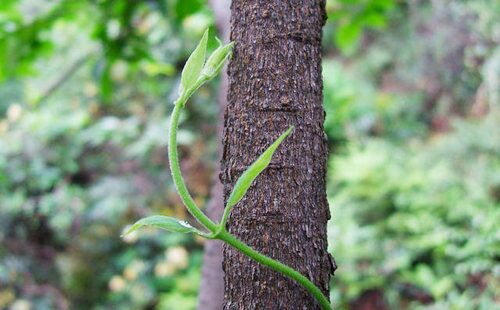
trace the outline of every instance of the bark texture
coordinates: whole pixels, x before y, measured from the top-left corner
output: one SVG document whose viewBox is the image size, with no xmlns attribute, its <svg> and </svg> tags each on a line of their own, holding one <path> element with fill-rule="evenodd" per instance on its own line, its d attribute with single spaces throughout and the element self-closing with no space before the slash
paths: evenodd
<svg viewBox="0 0 500 310">
<path fill-rule="evenodd" d="M 207 240 L 204 247 L 204 253 L 198 305 L 198 310 L 219 310 L 223 308 L 224 290 L 224 283 L 222 265 L 223 256 L 222 253 L 222 242 L 218 240 Z M 221 220 L 224 207 L 223 187 L 219 179 L 220 169 L 220 165 L 215 166 L 214 183 L 211 190 L 210 200 L 206 206 L 207 215 L 213 220 L 217 222 Z M 217 26 L 222 38 L 223 42 L 228 42 L 229 36 L 230 0 L 211 0 L 209 3 L 214 13 Z M 223 112 L 225 110 L 228 85 L 226 70 L 222 70 L 218 99 L 219 113 L 219 118 L 217 128 L 217 133 L 218 137 L 222 137 L 223 121 Z M 218 138 L 219 148 L 219 156 L 222 152 L 222 146 Z"/>
<path fill-rule="evenodd" d="M 222 241 L 218 240 L 206 240 L 204 247 L 204 253 L 198 305 L 198 310 L 219 310 L 223 308 L 224 290 L 224 283 L 222 265 L 223 258 L 222 249 Z M 211 189 L 210 198 L 206 208 L 207 216 L 217 223 L 221 220 L 224 208 L 224 201 L 223 186 L 219 179 L 220 169 L 220 165 L 216 165 L 215 169 L 214 182 Z M 219 108 L 223 111 L 226 104 L 226 98 L 228 83 L 226 74 L 221 75 L 221 85 L 219 91 Z M 222 138 L 222 126 L 223 122 L 221 113 L 220 119 L 218 125 L 218 136 Z"/>
<path fill-rule="evenodd" d="M 321 46 L 322 29 L 325 19 L 324 0 L 233 0 L 231 7 L 231 40 L 235 41 L 234 54 L 228 68 L 229 80 L 228 103 L 225 113 L 222 168 L 221 180 L 224 185 L 224 194 L 227 199 L 237 178 L 273 141 L 291 125 L 295 125 L 295 130 L 278 149 L 270 165 L 256 180 L 243 199 L 234 207 L 228 225 L 230 231 L 249 245 L 267 255 L 295 268 L 308 277 L 327 294 L 329 290 L 329 282 L 333 267 L 327 249 L 326 225 L 330 216 L 325 191 L 325 181 L 327 150 L 326 139 L 323 131 L 324 111 L 322 107 Z M 225 298 L 224 309 L 320 309 L 311 295 L 295 282 L 253 261 L 228 246 L 224 246 Z"/>
</svg>

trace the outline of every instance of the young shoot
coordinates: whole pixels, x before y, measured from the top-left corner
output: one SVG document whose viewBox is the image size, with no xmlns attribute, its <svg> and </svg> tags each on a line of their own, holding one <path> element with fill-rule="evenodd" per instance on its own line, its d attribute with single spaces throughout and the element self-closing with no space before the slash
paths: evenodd
<svg viewBox="0 0 500 310">
<path fill-rule="evenodd" d="M 179 233 L 192 233 L 210 239 L 219 239 L 256 261 L 296 281 L 311 293 L 323 309 L 332 309 L 328 299 L 317 286 L 306 277 L 294 269 L 255 250 L 227 231 L 226 226 L 231 210 L 244 196 L 257 177 L 264 171 L 271 161 L 274 153 L 283 142 L 292 132 L 295 127 L 291 126 L 280 136 L 244 171 L 235 184 L 232 192 L 227 200 L 223 216 L 219 223 L 215 223 L 202 212 L 193 199 L 188 190 L 181 172 L 179 162 L 177 150 L 177 131 L 180 112 L 191 95 L 202 85 L 216 76 L 221 70 L 225 62 L 232 54 L 233 42 L 219 46 L 206 60 L 206 54 L 208 35 L 208 29 L 206 30 L 199 43 L 188 59 L 182 72 L 179 90 L 179 98 L 174 102 L 175 106 L 172 113 L 169 134 L 168 155 L 172 177 L 176 188 L 182 201 L 190 213 L 208 232 L 203 232 L 184 221 L 166 216 L 155 215 L 141 219 L 131 226 L 122 236 L 126 235 L 144 226 L 149 226 Z"/>
</svg>

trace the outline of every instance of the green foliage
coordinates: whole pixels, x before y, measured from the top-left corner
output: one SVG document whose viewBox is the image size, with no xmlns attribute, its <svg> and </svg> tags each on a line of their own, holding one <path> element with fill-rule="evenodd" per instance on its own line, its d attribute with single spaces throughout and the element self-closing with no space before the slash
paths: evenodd
<svg viewBox="0 0 500 310">
<path fill-rule="evenodd" d="M 342 271 L 338 275 L 338 285 L 335 289 L 336 296 L 345 302 L 354 299 L 367 290 L 384 288 L 384 294 L 393 308 L 401 308 L 405 302 L 433 302 L 452 307 L 455 299 L 475 295 L 464 304 L 469 309 L 487 305 L 486 310 L 494 305 L 494 292 L 498 290 L 498 267 L 496 261 L 500 251 L 497 233 L 500 217 L 498 195 L 500 184 L 500 162 L 497 155 L 500 151 L 500 133 L 497 125 L 500 119 L 500 114 L 496 110 L 483 122 L 457 122 L 455 131 L 435 138 L 427 143 L 415 142 L 402 146 L 378 139 L 370 139 L 364 143 L 352 146 L 343 154 L 332 159 L 330 192 L 334 194 L 331 203 L 336 211 L 335 220 L 330 226 L 332 247 Z"/>
<path fill-rule="evenodd" d="M 32 63 L 39 57 L 49 56 L 54 49 L 54 45 L 50 37 L 43 34 L 49 31 L 56 25 L 57 21 L 63 21 L 71 19 L 76 19 L 77 12 L 83 8 L 81 1 L 60 1 L 56 4 L 40 3 L 39 7 L 33 11 L 40 13 L 35 18 L 32 11 L 26 10 L 15 0 L 2 1 L 2 6 L 0 9 L 0 82 L 5 81 L 8 77 L 16 75 L 21 76 L 26 76 L 34 73 Z"/>
<path fill-rule="evenodd" d="M 499 167 L 497 156 L 499 144 L 497 125 L 498 121 L 497 86 L 492 86 L 499 73 L 492 73 L 498 66 L 497 48 L 485 43 L 495 40 L 490 31 L 499 12 L 492 13 L 489 1 L 460 2 L 446 1 L 437 3 L 426 3 L 393 9 L 384 32 L 368 31 L 361 35 L 362 49 L 357 47 L 355 56 L 340 56 L 324 61 L 323 68 L 326 120 L 325 127 L 333 152 L 329 173 L 329 194 L 333 220 L 329 224 L 329 244 L 339 266 L 332 284 L 332 297 L 342 309 L 355 309 L 364 303 L 382 303 L 391 309 L 489 309 L 495 307 L 495 292 L 499 288 L 496 258 L 498 254 L 495 226 L 499 219 L 497 195 Z M 338 21 L 332 20 L 325 33 L 335 34 Z M 480 41 L 469 41 L 473 37 Z"/>
<path fill-rule="evenodd" d="M 168 96 L 175 93 L 180 76 L 175 64 L 186 60 L 186 52 L 195 42 L 180 29 L 185 20 L 173 18 L 178 14 L 174 10 L 163 11 L 152 2 L 137 3 L 130 18 L 125 16 L 124 1 L 56 1 L 1 1 L 0 10 L 0 143 L 0 308 L 62 309 L 137 309 L 149 307 L 177 308 L 176 298 L 183 299 L 191 309 L 196 304 L 202 243 L 190 236 L 163 235 L 147 231 L 138 236 L 133 232 L 122 239 L 118 238 L 124 226 L 134 219 L 152 213 L 187 219 L 187 215 L 176 199 L 165 156 L 166 138 L 171 107 L 164 104 Z M 215 127 L 214 90 L 205 86 L 193 101 L 204 104 L 193 105 L 180 121 L 195 120 L 187 129 L 179 132 L 179 143 L 196 169 L 190 175 L 197 181 L 190 184 L 196 201 L 204 201 L 209 185 L 211 167 L 205 163 L 215 154 L 212 138 L 202 139 L 192 132 L 213 131 Z M 107 65 L 113 91 L 107 103 L 103 102 L 102 76 Z M 98 28 L 112 30 L 118 20 L 119 36 L 115 40 L 100 38 Z M 189 28 L 195 32 L 199 11 L 184 16 L 193 23 Z M 202 13 L 202 28 L 209 26 L 205 17 L 208 13 Z M 142 50 L 147 50 L 148 55 L 132 52 Z"/>
<path fill-rule="evenodd" d="M 428 131 L 425 123 L 421 120 L 425 112 L 422 100 L 424 95 L 418 91 L 406 91 L 402 94 L 399 90 L 383 89 L 377 88 L 376 81 L 381 75 L 388 74 L 381 69 L 385 64 L 390 65 L 388 51 L 381 54 L 376 51 L 372 54 L 368 54 L 366 59 L 361 59 L 357 62 L 345 65 L 338 60 L 324 60 L 323 65 L 324 91 L 324 106 L 326 114 L 324 125 L 330 144 L 340 145 L 350 140 L 357 140 L 372 135 L 382 135 L 390 139 L 398 141 L 414 137 L 423 137 Z M 373 63 L 377 63 L 374 69 Z"/>
<path fill-rule="evenodd" d="M 365 29 L 372 29 L 381 30 L 386 28 L 391 11 L 396 8 L 396 0 L 327 0 L 327 12 L 329 20 L 335 25 L 334 40 L 337 47 L 345 54 L 351 54 L 359 48 L 359 41 Z"/>
<path fill-rule="evenodd" d="M 144 1 L 86 1 L 2 0 L 0 6 L 0 308 L 58 309 L 195 309 L 200 273 L 202 242 L 190 235 L 162 234 L 154 230 L 134 231 L 122 239 L 118 237 L 127 223 L 154 213 L 192 221 L 176 197 L 165 156 L 166 140 L 172 107 L 166 103 L 176 99 L 182 66 L 206 29 L 214 25 L 213 15 L 203 0 Z M 327 1 L 328 20 L 324 30 L 323 60 L 325 127 L 331 149 L 331 168 L 328 175 L 332 217 L 329 242 L 339 267 L 331 283 L 332 299 L 339 308 L 360 309 L 359 302 L 375 302 L 369 297 L 378 294 L 391 309 L 495 309 L 498 287 L 498 240 L 494 225 L 498 220 L 498 115 L 498 74 L 500 66 L 498 30 L 499 2 L 488 0 L 452 1 L 332 1 Z M 195 202 L 201 206 L 206 202 L 217 147 L 214 138 L 217 119 L 215 83 L 202 85 L 180 117 L 183 128 L 177 132 L 182 167 Z M 211 30 L 207 42 L 207 53 L 214 50 L 201 73 L 212 76 L 207 63 L 224 62 L 222 51 L 231 47 L 216 45 Z"/>
</svg>

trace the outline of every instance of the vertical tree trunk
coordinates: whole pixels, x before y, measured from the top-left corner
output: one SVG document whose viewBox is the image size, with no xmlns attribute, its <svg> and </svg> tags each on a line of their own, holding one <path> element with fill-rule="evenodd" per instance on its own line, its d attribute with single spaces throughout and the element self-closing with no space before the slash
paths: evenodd
<svg viewBox="0 0 500 310">
<path fill-rule="evenodd" d="M 267 255 L 295 268 L 308 277 L 328 295 L 329 281 L 333 268 L 327 252 L 326 226 L 329 216 L 325 187 L 327 148 L 323 127 L 324 113 L 322 106 L 321 49 L 322 27 L 325 21 L 324 0 L 233 0 L 231 7 L 231 38 L 235 43 L 234 55 L 229 64 L 229 88 L 224 127 L 222 170 L 221 176 L 226 200 L 238 177 L 273 141 L 291 125 L 295 125 L 295 130 L 284 142 L 275 155 L 269 167 L 260 175 L 243 200 L 235 206 L 228 224 L 230 231 L 251 246 Z M 256 263 L 228 246 L 224 246 L 225 296 L 225 309 L 320 309 L 312 296 L 296 283 L 273 271 Z"/>
<path fill-rule="evenodd" d="M 224 286 L 222 263 L 223 258 L 222 251 L 222 242 L 218 240 L 207 240 L 204 247 L 204 253 L 198 305 L 198 310 L 219 310 L 223 308 Z M 223 187 L 219 179 L 220 167 L 218 164 L 214 170 L 214 183 L 211 190 L 211 196 L 206 208 L 207 214 L 212 220 L 218 222 L 222 217 L 224 203 L 223 194 Z M 224 42 L 228 42 L 229 34 L 230 0 L 210 0 L 209 3 L 214 13 L 217 27 L 221 35 Z M 226 102 L 228 83 L 226 70 L 222 70 L 218 99 L 219 111 L 219 118 L 217 128 L 218 137 L 222 137 L 223 121 L 223 112 L 226 106 Z M 221 154 L 221 144 L 218 149 Z"/>
</svg>

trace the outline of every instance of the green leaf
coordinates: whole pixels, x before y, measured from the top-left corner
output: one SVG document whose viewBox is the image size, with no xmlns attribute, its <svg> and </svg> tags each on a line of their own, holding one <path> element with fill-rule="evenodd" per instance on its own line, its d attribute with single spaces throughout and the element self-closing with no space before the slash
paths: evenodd
<svg viewBox="0 0 500 310">
<path fill-rule="evenodd" d="M 129 228 L 126 232 L 121 235 L 122 237 L 136 230 L 145 226 L 151 226 L 173 232 L 188 233 L 195 233 L 200 235 L 204 234 L 186 222 L 172 217 L 157 215 L 153 215 L 139 220 Z"/>
<path fill-rule="evenodd" d="M 201 75 L 205 76 L 207 80 L 214 78 L 221 70 L 225 62 L 231 55 L 233 46 L 234 46 L 234 42 L 230 42 L 229 44 L 222 46 L 218 47 L 211 55 L 208 59 L 202 71 Z"/>
<path fill-rule="evenodd" d="M 183 69 L 181 77 L 181 84 L 180 93 L 187 91 L 194 86 L 197 81 L 199 77 L 204 64 L 207 45 L 208 35 L 208 28 L 204 34 L 198 45 L 192 53 L 186 63 Z"/>
<path fill-rule="evenodd" d="M 292 125 L 288 130 L 281 135 L 272 145 L 267 148 L 253 164 L 249 166 L 245 172 L 241 175 L 235 184 L 232 192 L 227 201 L 225 213 L 229 213 L 231 207 L 240 201 L 246 193 L 249 188 L 257 177 L 269 164 L 275 151 L 285 138 L 290 134 L 294 127 Z"/>
<path fill-rule="evenodd" d="M 335 41 L 337 45 L 341 50 L 344 54 L 349 55 L 355 51 L 359 42 L 362 32 L 362 26 L 360 23 L 356 23 L 346 23 L 339 26 L 337 31 L 335 35 Z"/>
</svg>

